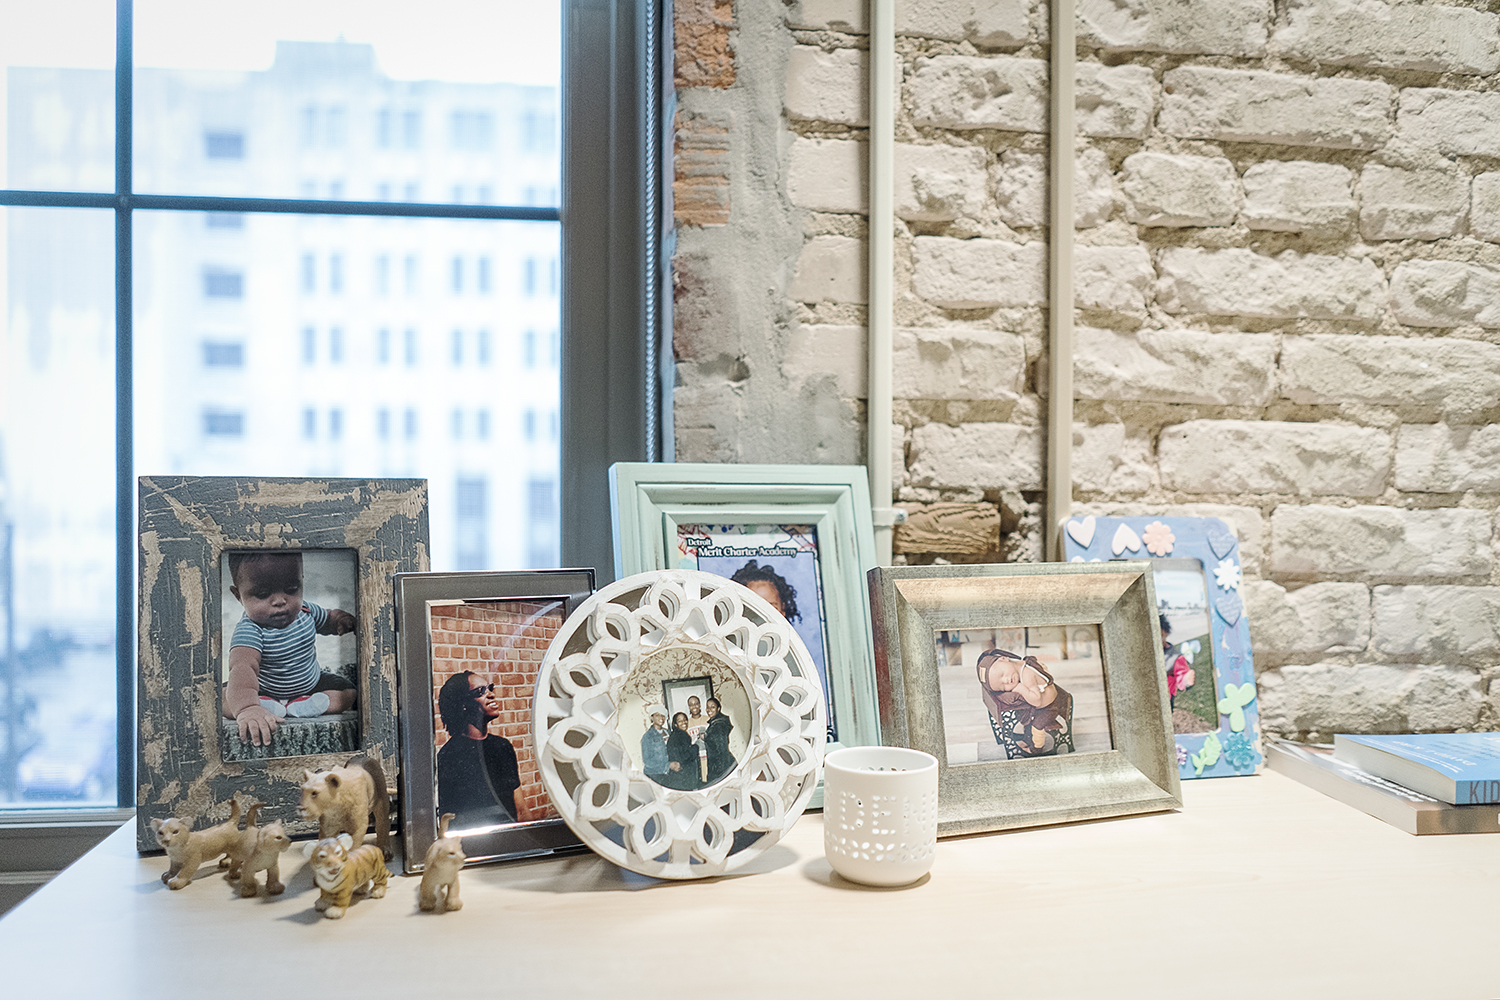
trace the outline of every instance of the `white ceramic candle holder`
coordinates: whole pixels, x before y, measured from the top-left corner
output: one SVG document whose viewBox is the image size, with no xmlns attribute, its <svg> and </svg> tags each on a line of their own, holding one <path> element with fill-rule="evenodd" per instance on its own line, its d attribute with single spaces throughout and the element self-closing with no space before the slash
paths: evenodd
<svg viewBox="0 0 1500 1000">
<path fill-rule="evenodd" d="M 932 868 L 936 848 L 938 804 L 938 763 L 932 755 L 920 751 L 896 747 L 853 747 L 836 750 L 825 757 L 824 804 L 825 855 L 836 872 L 849 880 L 876 886 L 904 885 L 918 880 Z"/>
</svg>

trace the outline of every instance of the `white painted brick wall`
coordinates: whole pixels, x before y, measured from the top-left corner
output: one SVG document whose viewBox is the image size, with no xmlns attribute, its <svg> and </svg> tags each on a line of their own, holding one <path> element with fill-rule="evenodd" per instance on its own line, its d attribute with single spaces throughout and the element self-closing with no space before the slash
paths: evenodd
<svg viewBox="0 0 1500 1000">
<path fill-rule="evenodd" d="M 1267 72 L 1184 66 L 1169 71 L 1162 77 L 1166 95 L 1157 125 L 1166 133 L 1183 137 L 1344 149 L 1377 149 L 1391 137 L 1389 114 L 1393 91 L 1386 83 L 1325 77 L 1314 78 Z"/>
<path fill-rule="evenodd" d="M 1500 20 L 1494 14 L 1455 6 L 1411 3 L 1390 4 L 1377 0 L 1289 0 L 1283 22 L 1273 34 L 1273 48 L 1289 56 L 1324 64 L 1487 75 L 1500 69 Z"/>
<path fill-rule="evenodd" d="M 1040 241 L 1022 244 L 986 239 L 963 240 L 947 237 L 918 237 L 913 242 L 913 287 L 918 296 L 941 307 L 963 309 L 1039 305 L 1046 301 L 1046 246 Z"/>
<path fill-rule="evenodd" d="M 1322 505 L 1279 505 L 1271 515 L 1271 572 L 1293 576 L 1366 573 L 1392 577 L 1435 578 L 1488 575 L 1493 567 L 1491 515 L 1488 511 L 1451 508 L 1418 511 L 1385 506 L 1334 507 Z"/>
<path fill-rule="evenodd" d="M 1185 54 L 1206 53 L 1257 57 L 1265 52 L 1270 9 L 1258 0 L 1196 0 L 1189 4 L 1160 0 L 1078 0 L 1076 7 L 1078 39 L 1114 52 L 1151 51 Z"/>
<path fill-rule="evenodd" d="M 1354 174 L 1347 168 L 1339 165 L 1302 161 L 1267 160 L 1253 165 L 1245 170 L 1242 179 L 1245 196 L 1243 219 L 1249 229 L 1298 232 L 1323 230 L 1343 231 L 1352 227 L 1356 214 L 1356 204 L 1350 188 Z"/>
<path fill-rule="evenodd" d="M 921 145 L 897 143 L 894 152 L 894 197 L 896 214 L 903 219 L 943 221 L 964 217 L 978 218 L 984 211 L 988 184 L 987 165 L 989 158 L 982 149 L 941 145 Z"/>
<path fill-rule="evenodd" d="M 792 142 L 788 156 L 787 193 L 794 205 L 811 210 L 841 213 L 865 213 L 868 205 L 866 144 L 857 141 L 796 137 Z"/>
<path fill-rule="evenodd" d="M 1040 227 L 1047 224 L 1048 203 L 1047 199 L 1048 183 L 1047 160 L 1046 155 L 1011 149 L 1002 152 L 995 182 L 995 197 L 1002 221 L 1014 228 Z M 1075 226 L 1081 228 L 1100 226 L 1109 218 L 1114 206 L 1113 180 L 1107 156 L 1101 150 L 1086 148 L 1078 152 L 1075 161 Z"/>
<path fill-rule="evenodd" d="M 1149 130 L 1155 102 L 1155 77 L 1147 67 L 1130 65 L 1107 67 L 1091 62 L 1077 63 L 1075 86 L 1076 127 L 1082 135 L 1099 137 L 1144 138 Z"/>
<path fill-rule="evenodd" d="M 1379 652 L 1393 656 L 1408 656 L 1439 662 L 1456 658 L 1483 657 L 1491 661 L 1500 653 L 1500 587 L 1446 586 L 1380 586 L 1373 589 L 1373 645 Z"/>
<path fill-rule="evenodd" d="M 1036 428 L 1004 423 L 970 423 L 957 426 L 933 423 L 914 428 L 912 434 L 909 476 L 914 485 L 1032 490 L 1042 488 L 1042 433 Z"/>
<path fill-rule="evenodd" d="M 1154 152 L 1138 152 L 1126 158 L 1123 165 L 1122 178 L 1126 218 L 1133 223 L 1150 226 L 1179 227 L 1223 226 L 1233 223 L 1243 201 L 1234 167 L 1228 158 L 1174 155 Z"/>
<path fill-rule="evenodd" d="M 1329 739 L 1334 732 L 1402 732 L 1475 726 L 1484 702 L 1478 672 L 1458 667 L 1364 663 L 1349 665 L 1320 663 L 1288 666 L 1259 675 L 1258 684 L 1262 726 L 1274 732 L 1317 732 Z"/>
<path fill-rule="evenodd" d="M 794 46 L 788 56 L 784 107 L 790 118 L 854 125 L 867 125 L 869 110 L 865 83 L 868 76 L 866 53 L 855 49 L 838 49 L 830 53 L 811 46 Z"/>
<path fill-rule="evenodd" d="M 1396 318 L 1404 324 L 1421 327 L 1453 327 L 1474 324 L 1488 328 L 1500 327 L 1500 268 L 1454 261 L 1410 260 L 1397 265 L 1392 274 L 1390 295 L 1392 310 Z"/>
<path fill-rule="evenodd" d="M 1014 400 L 1020 397 L 1025 384 L 1026 360 L 1024 340 L 1021 335 L 979 328 L 897 328 L 893 335 L 893 392 L 898 399 Z"/>
<path fill-rule="evenodd" d="M 1158 301 L 1168 313 L 1199 313 L 1277 318 L 1377 318 L 1385 292 L 1383 276 L 1373 262 L 1342 257 L 1298 253 L 1288 250 L 1273 258 L 1240 248 L 1218 251 L 1190 248 L 1169 248 L 1160 252 Z"/>
<path fill-rule="evenodd" d="M 794 301 L 809 302 L 827 301 L 853 303 L 866 302 L 867 267 L 864 241 L 844 236 L 819 236 L 805 242 L 787 293 Z"/>
<path fill-rule="evenodd" d="M 1082 326 L 1075 328 L 1074 394 L 1081 399 L 1262 406 L 1271 402 L 1275 393 L 1275 366 L 1279 338 L 1271 334 L 1215 333 L 1178 329 L 1143 329 L 1134 334 Z"/>
<path fill-rule="evenodd" d="M 1273 581 L 1254 580 L 1245 582 L 1242 589 L 1255 657 L 1258 662 L 1277 661 L 1344 651 L 1362 651 L 1368 647 L 1371 631 L 1371 600 L 1369 588 L 1359 583 L 1315 583 L 1289 591 Z"/>
<path fill-rule="evenodd" d="M 1459 91 L 1414 87 L 1401 90 L 1396 122 L 1399 136 L 1404 143 L 1446 154 L 1500 156 L 1500 93 Z"/>
<path fill-rule="evenodd" d="M 1228 420 L 1195 420 L 1163 428 L 1158 447 L 1160 473 L 1165 486 L 1191 493 L 1268 493 L 1308 495 L 1327 494 L 1372 497 L 1382 493 L 1390 467 L 1391 437 L 1384 430 L 1337 423 Z"/>
<path fill-rule="evenodd" d="M 1074 302 L 1079 307 L 1144 317 L 1155 274 L 1149 253 L 1142 245 L 1128 246 L 1077 246 L 1074 250 Z"/>
<path fill-rule="evenodd" d="M 1075 422 L 1073 429 L 1072 477 L 1075 488 L 1088 491 L 1122 493 L 1139 493 L 1150 489 L 1156 482 L 1148 438 L 1127 436 L 1125 424 L 1111 423 L 1090 426 Z"/>
<path fill-rule="evenodd" d="M 1358 335 L 1284 336 L 1279 371 L 1282 394 L 1298 404 L 1338 404 L 1349 403 L 1383 405 L 1422 404 L 1460 416 L 1493 407 L 1500 396 L 1500 346 L 1455 338 L 1424 338 Z"/>
<path fill-rule="evenodd" d="M 1439 424 L 1407 424 L 1400 427 L 1396 435 L 1395 486 L 1403 491 L 1440 493 L 1474 491 L 1485 493 L 1500 493 L 1500 424 L 1451 426 Z"/>
<path fill-rule="evenodd" d="M 1469 207 L 1469 179 L 1456 169 L 1423 169 L 1411 170 L 1371 164 L 1362 169 L 1360 180 L 1360 232 L 1368 240 L 1418 239 L 1425 240 L 1440 239 L 1457 233 L 1465 226 Z"/>
<path fill-rule="evenodd" d="M 1043 60 L 1001 57 L 938 56 L 918 59 L 909 83 L 914 119 L 918 126 L 955 129 L 995 128 L 1008 131 L 1045 132 L 1048 113 L 1048 66 Z"/>
<path fill-rule="evenodd" d="M 1488 172 L 1475 175 L 1471 187 L 1470 231 L 1475 237 L 1492 242 L 1500 242 L 1500 172 Z"/>
</svg>

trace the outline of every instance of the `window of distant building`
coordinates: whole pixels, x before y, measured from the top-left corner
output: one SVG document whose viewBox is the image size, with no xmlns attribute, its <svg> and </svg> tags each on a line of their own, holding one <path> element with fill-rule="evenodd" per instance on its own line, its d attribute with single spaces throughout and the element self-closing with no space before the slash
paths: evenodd
<svg viewBox="0 0 1500 1000">
<path fill-rule="evenodd" d="M 388 255 L 382 254 L 376 257 L 374 261 L 374 279 L 375 293 L 383 297 L 389 294 L 390 262 Z"/>
<path fill-rule="evenodd" d="M 455 255 L 451 262 L 451 286 L 453 294 L 460 294 L 463 289 L 463 282 L 464 272 L 463 261 L 461 257 Z"/>
<path fill-rule="evenodd" d="M 303 409 L 302 418 L 302 434 L 305 439 L 311 440 L 316 437 L 316 429 L 317 425 L 316 412 L 312 407 L 307 407 Z"/>
<path fill-rule="evenodd" d="M 307 105 L 300 109 L 299 116 L 299 128 L 298 132 L 300 145 L 304 148 L 310 148 L 315 145 L 317 136 L 317 108 L 311 105 Z"/>
<path fill-rule="evenodd" d="M 315 328 L 311 326 L 304 326 L 301 332 L 301 349 L 303 364 L 312 365 L 316 360 L 316 335 Z"/>
<path fill-rule="evenodd" d="M 243 412 L 212 409 L 203 412 L 203 431 L 206 436 L 215 437 L 242 437 L 244 432 L 244 416 Z"/>
<path fill-rule="evenodd" d="M 225 368 L 239 368 L 244 366 L 244 343 L 207 340 L 202 343 L 204 365 L 208 367 Z"/>
<path fill-rule="evenodd" d="M 524 262 L 522 284 L 524 294 L 529 297 L 535 295 L 537 279 L 537 260 L 533 257 L 528 257 Z"/>
<path fill-rule="evenodd" d="M 404 436 L 409 441 L 415 440 L 418 435 L 418 417 L 415 409 L 408 407 L 404 413 Z"/>
<path fill-rule="evenodd" d="M 451 435 L 454 440 L 461 440 L 463 436 L 463 414 L 460 408 L 454 408 L 451 413 L 450 421 L 451 425 Z"/>
<path fill-rule="evenodd" d="M 487 294 L 491 292 L 491 265 L 490 258 L 486 256 L 480 256 L 476 263 L 476 283 L 477 291 L 482 294 Z"/>
<path fill-rule="evenodd" d="M 329 329 L 329 360 L 331 364 L 341 364 L 344 359 L 344 331 L 342 327 L 334 326 Z"/>
<path fill-rule="evenodd" d="M 377 363 L 383 366 L 390 363 L 391 351 L 391 334 L 389 329 L 382 327 L 376 331 L 376 355 Z"/>
<path fill-rule="evenodd" d="M 408 110 L 402 113 L 402 146 L 407 149 L 418 149 L 421 144 L 421 115 L 419 111 L 413 110 Z"/>
<path fill-rule="evenodd" d="M 342 107 L 330 107 L 325 114 L 325 137 L 328 148 L 338 149 L 343 147 L 347 141 L 347 110 Z"/>
<path fill-rule="evenodd" d="M 523 334 L 521 342 L 522 348 L 522 362 L 525 368 L 534 368 L 536 364 L 536 335 L 534 330 L 527 329 Z"/>
<path fill-rule="evenodd" d="M 377 410 L 376 417 L 376 429 L 377 437 L 382 441 L 390 439 L 390 411 L 387 407 L 382 407 Z"/>
<path fill-rule="evenodd" d="M 480 440 L 488 440 L 490 435 L 490 410 L 481 408 L 476 415 L 476 437 Z"/>
<path fill-rule="evenodd" d="M 476 361 L 481 366 L 488 366 L 490 362 L 491 351 L 490 344 L 490 330 L 481 328 L 476 334 Z"/>
<path fill-rule="evenodd" d="M 329 260 L 329 293 L 334 294 L 341 294 L 343 290 L 343 258 L 341 254 L 331 254 Z"/>
<path fill-rule="evenodd" d="M 463 361 L 463 336 L 462 331 L 458 329 L 453 329 L 451 336 L 451 360 L 453 365 L 457 367 L 462 365 Z"/>
<path fill-rule="evenodd" d="M 208 229 L 225 230 L 243 230 L 245 226 L 245 216 L 241 213 L 217 212 L 207 212 L 205 216 L 205 223 Z"/>
<path fill-rule="evenodd" d="M 407 367 L 415 367 L 418 362 L 418 335 L 416 330 L 408 327 L 404 332 L 404 360 Z"/>
<path fill-rule="evenodd" d="M 535 410 L 529 408 L 523 412 L 522 430 L 523 436 L 527 442 L 531 442 L 535 440 L 537 427 L 536 426 L 537 422 Z"/>
<path fill-rule="evenodd" d="M 403 266 L 405 294 L 409 296 L 417 294 L 419 269 L 417 256 L 408 254 L 404 259 Z"/>
<path fill-rule="evenodd" d="M 316 289 L 316 267 L 314 254 L 305 253 L 301 255 L 300 278 L 300 287 L 302 292 L 308 294 L 314 293 Z"/>
<path fill-rule="evenodd" d="M 460 109 L 452 112 L 450 116 L 450 145 L 454 150 L 474 152 L 488 151 L 493 147 L 495 136 L 495 119 L 492 113 L 486 110 Z"/>
<path fill-rule="evenodd" d="M 242 271 L 219 267 L 206 267 L 203 273 L 204 296 L 213 299 L 242 299 L 244 292 L 244 277 Z"/>
<path fill-rule="evenodd" d="M 391 108 L 381 108 L 376 112 L 375 125 L 376 146 L 381 149 L 388 149 L 392 147 L 394 138 L 393 115 Z"/>
<path fill-rule="evenodd" d="M 243 133 L 238 131 L 217 131 L 209 130 L 204 134 L 205 156 L 212 160 L 242 160 L 245 156 L 245 138 Z"/>
<path fill-rule="evenodd" d="M 329 411 L 328 419 L 329 435 L 331 440 L 338 440 L 341 438 L 343 425 L 343 411 L 339 408 L 334 408 Z"/>
</svg>

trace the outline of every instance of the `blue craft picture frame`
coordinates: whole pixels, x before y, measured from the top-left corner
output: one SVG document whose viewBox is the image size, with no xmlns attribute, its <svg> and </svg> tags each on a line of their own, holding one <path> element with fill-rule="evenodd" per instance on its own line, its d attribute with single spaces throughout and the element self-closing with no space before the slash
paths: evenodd
<svg viewBox="0 0 1500 1000">
<path fill-rule="evenodd" d="M 1212 656 L 1203 659 L 1199 642 L 1172 644 L 1173 657 L 1167 662 L 1169 686 L 1195 674 L 1183 665 L 1197 659 L 1197 672 L 1207 667 L 1213 679 L 1212 714 L 1217 716 L 1217 726 L 1201 732 L 1175 732 L 1179 776 L 1184 780 L 1257 774 L 1264 766 L 1251 642 L 1243 598 L 1239 541 L 1226 523 L 1217 517 L 1091 515 L 1064 519 L 1059 536 L 1064 561 L 1079 562 L 1148 559 L 1157 567 L 1173 566 L 1168 572 L 1180 573 L 1185 560 L 1194 560 L 1201 566 Z M 1164 622 L 1172 621 L 1171 588 L 1158 583 L 1158 606 Z M 1187 702 L 1188 689 L 1173 692 L 1174 710 L 1180 693 Z M 1164 625 L 1164 643 L 1173 636 Z M 1183 607 L 1191 605 L 1191 596 L 1186 596 Z M 1171 680 L 1175 662 L 1178 677 Z"/>
</svg>

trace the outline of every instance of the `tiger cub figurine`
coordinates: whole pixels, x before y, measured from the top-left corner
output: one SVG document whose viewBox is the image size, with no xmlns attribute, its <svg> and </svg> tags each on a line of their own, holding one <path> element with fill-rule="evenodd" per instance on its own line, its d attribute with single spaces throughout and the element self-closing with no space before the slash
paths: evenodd
<svg viewBox="0 0 1500 1000">
<path fill-rule="evenodd" d="M 389 876 L 380 847 L 375 845 L 353 846 L 353 839 L 345 833 L 335 838 L 326 838 L 309 844 L 307 851 L 320 897 L 314 908 L 330 919 L 340 919 L 348 908 L 355 893 L 367 894 L 371 899 L 384 897 Z"/>
</svg>

